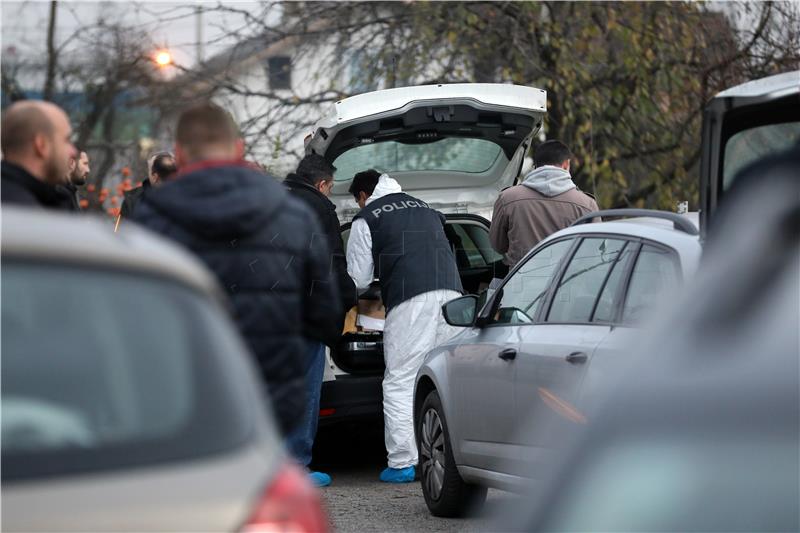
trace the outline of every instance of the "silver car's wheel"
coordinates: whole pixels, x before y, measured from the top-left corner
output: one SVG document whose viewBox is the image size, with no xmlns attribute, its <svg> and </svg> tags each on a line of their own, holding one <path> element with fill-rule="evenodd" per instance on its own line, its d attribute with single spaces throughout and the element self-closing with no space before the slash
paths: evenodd
<svg viewBox="0 0 800 533">
<path fill-rule="evenodd" d="M 453 454 L 446 417 L 437 390 L 432 390 L 427 395 L 415 417 L 415 431 L 420 457 L 421 485 L 426 504 L 433 515 L 443 517 L 459 517 L 479 510 L 486 498 L 486 488 L 466 483 L 460 476 Z"/>
<path fill-rule="evenodd" d="M 444 470 L 445 454 L 443 429 L 441 421 L 435 409 L 431 408 L 426 411 L 423 417 L 423 429 L 421 437 L 421 458 L 422 482 L 427 486 L 428 492 L 434 500 L 439 500 L 444 481 Z"/>
</svg>

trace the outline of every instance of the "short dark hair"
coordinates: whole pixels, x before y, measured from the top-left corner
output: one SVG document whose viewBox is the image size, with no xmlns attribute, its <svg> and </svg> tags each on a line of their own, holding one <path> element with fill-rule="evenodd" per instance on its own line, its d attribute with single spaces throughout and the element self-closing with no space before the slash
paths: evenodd
<svg viewBox="0 0 800 533">
<path fill-rule="evenodd" d="M 290 176 L 315 186 L 320 182 L 332 179 L 337 169 L 328 161 L 322 156 L 315 154 L 308 154 L 300 162 L 294 174 Z"/>
<path fill-rule="evenodd" d="M 238 129 L 231 115 L 223 108 L 211 102 L 205 102 L 193 106 L 182 112 L 178 120 L 176 131 L 176 142 L 186 151 L 189 158 L 194 160 L 202 158 L 204 149 L 210 146 L 235 142 L 240 136 Z"/>
<path fill-rule="evenodd" d="M 539 167 L 545 165 L 560 165 L 565 161 L 571 159 L 572 153 L 566 145 L 560 141 L 556 140 L 547 140 L 536 147 L 533 158 L 535 167 Z"/>
<path fill-rule="evenodd" d="M 177 168 L 174 157 L 170 152 L 160 152 L 154 156 L 152 164 L 151 172 L 159 176 L 162 181 L 167 179 L 177 172 Z"/>
<path fill-rule="evenodd" d="M 372 195 L 381 175 L 381 173 L 374 169 L 371 169 L 357 173 L 354 177 L 348 191 L 354 196 L 357 197 L 360 192 L 365 192 L 368 197 Z"/>
</svg>

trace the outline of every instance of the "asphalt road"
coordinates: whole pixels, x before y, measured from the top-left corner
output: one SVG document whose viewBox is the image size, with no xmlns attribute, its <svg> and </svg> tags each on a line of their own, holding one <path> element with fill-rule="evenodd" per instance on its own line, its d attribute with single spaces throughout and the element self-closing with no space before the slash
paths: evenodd
<svg viewBox="0 0 800 533">
<path fill-rule="evenodd" d="M 463 519 L 444 519 L 431 516 L 426 507 L 419 483 L 399 484 L 386 484 L 378 480 L 379 473 L 386 466 L 381 423 L 369 425 L 354 426 L 332 430 L 320 430 L 314 453 L 314 468 L 332 475 L 333 485 L 322 489 L 335 532 L 452 532 L 495 531 L 499 528 L 497 518 L 506 506 L 513 505 L 515 496 L 499 491 L 490 490 L 486 506 L 476 517 Z"/>
</svg>

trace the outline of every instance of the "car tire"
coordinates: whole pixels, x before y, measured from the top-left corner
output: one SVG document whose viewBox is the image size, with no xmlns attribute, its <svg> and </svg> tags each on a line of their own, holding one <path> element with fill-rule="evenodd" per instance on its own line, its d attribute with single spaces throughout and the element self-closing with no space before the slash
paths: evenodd
<svg viewBox="0 0 800 533">
<path fill-rule="evenodd" d="M 431 514 L 438 517 L 462 517 L 479 511 L 485 501 L 487 491 L 485 487 L 464 482 L 457 469 L 452 451 L 452 447 L 447 424 L 439 395 L 435 390 L 429 393 L 423 402 L 418 415 L 416 432 L 419 455 L 419 469 L 424 499 Z"/>
</svg>

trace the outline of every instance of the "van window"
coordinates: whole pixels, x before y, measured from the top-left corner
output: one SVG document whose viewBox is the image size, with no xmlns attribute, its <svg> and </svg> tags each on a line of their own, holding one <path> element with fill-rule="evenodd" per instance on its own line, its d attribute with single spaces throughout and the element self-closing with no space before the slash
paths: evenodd
<svg viewBox="0 0 800 533">
<path fill-rule="evenodd" d="M 800 122 L 789 122 L 777 124 L 771 124 L 744 130 L 732 135 L 725 146 L 723 170 L 723 186 L 725 190 L 729 189 L 736 175 L 748 165 L 764 157 L 782 152 L 800 143 Z"/>
<path fill-rule="evenodd" d="M 380 142 L 355 147 L 341 154 L 333 163 L 336 168 L 335 181 L 349 181 L 356 173 L 372 168 L 388 173 L 412 171 L 450 171 L 477 174 L 484 173 L 493 167 L 498 158 L 507 159 L 500 146 L 486 139 L 466 138 L 444 138 L 439 140 L 422 144 L 409 144 L 393 141 Z"/>
</svg>

